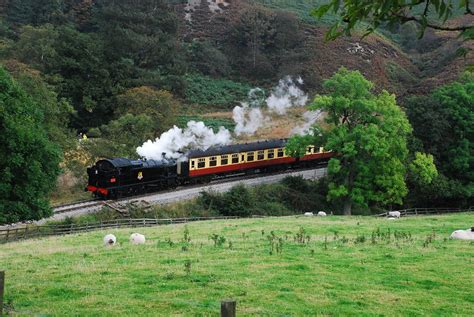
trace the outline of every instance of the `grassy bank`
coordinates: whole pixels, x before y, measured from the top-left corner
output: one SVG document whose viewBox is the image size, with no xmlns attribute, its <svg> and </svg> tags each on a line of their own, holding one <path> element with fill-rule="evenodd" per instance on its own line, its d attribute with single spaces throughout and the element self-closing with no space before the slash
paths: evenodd
<svg viewBox="0 0 474 317">
<path fill-rule="evenodd" d="M 446 216 L 415 217 L 392 221 L 370 217 L 334 217 L 319 218 L 291 217 L 207 222 L 149 228 L 109 230 L 118 236 L 119 245 L 111 248 L 102 247 L 103 231 L 85 234 L 12 243 L 0 246 L 0 269 L 6 270 L 6 302 L 17 314 L 110 316 L 123 315 L 218 315 L 220 299 L 237 298 L 239 315 L 279 316 L 326 315 L 470 315 L 474 308 L 472 281 L 474 246 L 472 242 L 446 239 L 453 230 L 466 227 L 474 221 L 473 212 Z M 146 234 L 147 245 L 133 246 L 128 243 L 128 236 L 135 231 Z"/>
</svg>

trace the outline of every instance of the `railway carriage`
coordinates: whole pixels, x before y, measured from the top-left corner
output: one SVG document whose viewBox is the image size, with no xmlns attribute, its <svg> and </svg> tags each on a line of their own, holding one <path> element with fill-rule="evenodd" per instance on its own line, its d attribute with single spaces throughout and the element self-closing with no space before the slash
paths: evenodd
<svg viewBox="0 0 474 317">
<path fill-rule="evenodd" d="M 207 150 L 198 150 L 190 151 L 187 155 L 188 161 L 180 163 L 180 170 L 177 175 L 184 175 L 190 179 L 197 178 L 205 178 L 243 173 L 251 173 L 268 172 L 291 168 L 299 166 L 315 166 L 319 164 L 324 164 L 332 156 L 332 152 L 324 152 L 323 148 L 317 148 L 313 146 L 308 146 L 305 155 L 300 158 L 296 158 L 286 155 L 285 151 L 286 139 L 249 143 L 215 147 L 210 148 Z"/>
</svg>

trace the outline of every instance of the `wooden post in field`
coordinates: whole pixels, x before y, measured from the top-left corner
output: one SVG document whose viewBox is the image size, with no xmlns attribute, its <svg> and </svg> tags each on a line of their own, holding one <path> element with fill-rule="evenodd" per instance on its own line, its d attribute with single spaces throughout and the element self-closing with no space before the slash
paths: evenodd
<svg viewBox="0 0 474 317">
<path fill-rule="evenodd" d="M 236 315 L 236 301 L 234 300 L 226 300 L 221 302 L 221 317 L 235 317 Z"/>
<path fill-rule="evenodd" d="M 3 316 L 3 307 L 4 299 L 3 301 L 4 295 L 4 291 L 5 277 L 5 273 L 4 271 L 0 271 L 0 317 Z"/>
</svg>

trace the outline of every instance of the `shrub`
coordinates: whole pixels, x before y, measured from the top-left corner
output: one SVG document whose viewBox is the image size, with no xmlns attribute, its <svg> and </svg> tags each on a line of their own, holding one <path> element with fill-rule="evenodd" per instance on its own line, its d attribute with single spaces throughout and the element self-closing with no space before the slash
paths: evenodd
<svg viewBox="0 0 474 317">
<path fill-rule="evenodd" d="M 246 97 L 251 87 L 248 85 L 224 79 L 214 79 L 210 77 L 198 74 L 191 74 L 186 76 L 186 80 L 187 86 L 185 90 L 185 97 L 188 102 L 196 104 L 224 106 L 233 106 L 240 101 L 245 100 Z"/>
</svg>

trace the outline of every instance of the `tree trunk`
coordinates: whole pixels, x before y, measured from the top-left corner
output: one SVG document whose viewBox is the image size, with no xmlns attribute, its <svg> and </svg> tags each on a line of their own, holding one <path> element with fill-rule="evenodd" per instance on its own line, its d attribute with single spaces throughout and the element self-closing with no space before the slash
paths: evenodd
<svg viewBox="0 0 474 317">
<path fill-rule="evenodd" d="M 343 211 L 344 215 L 351 215 L 352 203 L 350 198 L 347 198 L 344 203 Z"/>
</svg>

